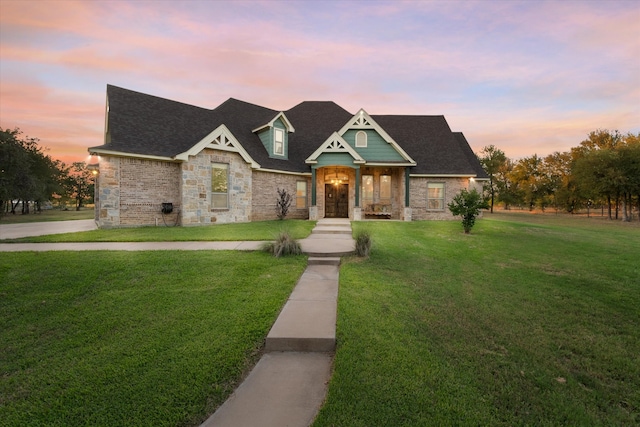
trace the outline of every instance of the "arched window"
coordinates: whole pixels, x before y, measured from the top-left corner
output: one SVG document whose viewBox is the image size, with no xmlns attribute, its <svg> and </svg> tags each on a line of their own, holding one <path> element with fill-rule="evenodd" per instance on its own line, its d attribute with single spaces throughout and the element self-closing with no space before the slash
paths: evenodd
<svg viewBox="0 0 640 427">
<path fill-rule="evenodd" d="M 363 131 L 358 131 L 355 138 L 355 143 L 356 147 L 367 147 L 367 134 Z"/>
</svg>

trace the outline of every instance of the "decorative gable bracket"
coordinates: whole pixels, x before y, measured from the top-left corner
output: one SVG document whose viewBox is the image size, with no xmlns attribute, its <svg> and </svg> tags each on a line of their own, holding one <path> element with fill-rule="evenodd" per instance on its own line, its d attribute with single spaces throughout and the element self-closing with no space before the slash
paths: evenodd
<svg viewBox="0 0 640 427">
<path fill-rule="evenodd" d="M 308 164 L 316 164 L 319 156 L 324 153 L 348 153 L 354 160 L 354 164 L 364 164 L 366 163 L 365 159 L 360 156 L 337 132 L 334 132 L 314 153 L 304 161 Z"/>
<path fill-rule="evenodd" d="M 204 148 L 209 148 L 218 150 L 238 153 L 246 163 L 250 164 L 252 168 L 260 168 L 259 164 L 255 162 L 225 125 L 221 125 L 206 136 L 187 151 L 177 155 L 174 159 L 179 160 L 188 161 L 188 157 L 198 155 Z"/>
</svg>

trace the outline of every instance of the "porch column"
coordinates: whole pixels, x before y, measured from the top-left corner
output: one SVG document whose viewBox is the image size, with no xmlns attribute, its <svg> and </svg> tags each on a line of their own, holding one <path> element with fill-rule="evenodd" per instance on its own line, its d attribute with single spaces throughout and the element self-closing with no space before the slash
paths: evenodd
<svg viewBox="0 0 640 427">
<path fill-rule="evenodd" d="M 360 188 L 360 180 L 361 182 L 360 173 L 360 169 L 359 167 L 354 171 L 356 172 L 355 185 L 355 207 L 360 207 L 360 199 L 359 201 L 360 194 L 359 196 Z"/>
<path fill-rule="evenodd" d="M 316 206 L 316 168 L 312 166 L 312 178 L 311 197 L 311 204 L 312 206 Z"/>
</svg>

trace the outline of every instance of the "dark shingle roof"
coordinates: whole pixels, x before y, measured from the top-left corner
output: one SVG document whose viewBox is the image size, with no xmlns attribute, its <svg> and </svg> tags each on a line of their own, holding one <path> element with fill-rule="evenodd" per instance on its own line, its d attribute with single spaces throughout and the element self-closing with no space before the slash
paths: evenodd
<svg viewBox="0 0 640 427">
<path fill-rule="evenodd" d="M 379 115 L 372 115 L 373 119 L 398 143 L 417 164 L 410 172 L 414 174 L 468 174 L 473 175 L 478 172 L 468 159 L 443 116 Z"/>
<path fill-rule="evenodd" d="M 212 110 L 194 106 L 108 85 L 109 121 L 106 145 L 92 148 L 139 155 L 173 157 L 190 149 L 212 131 L 222 124 L 226 125 L 248 153 L 262 168 L 296 172 L 310 172 L 310 167 L 304 162 L 332 133 L 339 130 L 354 116 L 334 102 L 316 101 L 303 102 L 284 112 L 296 131 L 289 134 L 288 160 L 270 158 L 259 137 L 251 131 L 273 120 L 280 112 L 231 98 Z M 371 116 L 418 164 L 410 170 L 415 174 L 467 174 L 482 177 L 486 176 L 462 133 L 453 133 L 443 116 L 377 115 Z"/>
<path fill-rule="evenodd" d="M 477 178 L 484 179 L 488 179 L 489 177 L 476 156 L 462 132 L 453 132 L 454 136 L 458 142 L 461 149 L 464 153 L 470 165 L 472 165 L 476 171 Z"/>
</svg>

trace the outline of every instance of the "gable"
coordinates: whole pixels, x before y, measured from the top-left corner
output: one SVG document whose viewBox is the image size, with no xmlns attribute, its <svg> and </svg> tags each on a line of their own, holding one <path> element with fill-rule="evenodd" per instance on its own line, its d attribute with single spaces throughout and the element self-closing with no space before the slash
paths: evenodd
<svg viewBox="0 0 640 427">
<path fill-rule="evenodd" d="M 189 156 L 194 156 L 200 153 L 203 149 L 208 148 L 224 151 L 233 152 L 240 154 L 242 158 L 254 168 L 258 168 L 261 166 L 256 162 L 255 162 L 240 143 L 225 125 L 221 125 L 210 133 L 200 141 L 188 150 L 175 156 L 176 160 L 188 161 Z"/>
<path fill-rule="evenodd" d="M 401 162 L 413 165 L 417 164 L 405 151 L 364 109 L 360 109 L 360 111 L 337 132 L 356 149 L 359 154 L 368 161 L 394 163 Z M 356 135 L 360 130 L 364 131 L 367 135 L 367 141 L 371 138 L 372 143 L 370 148 L 368 142 L 366 147 L 356 147 L 355 141 Z"/>
<path fill-rule="evenodd" d="M 289 141 L 288 134 L 289 133 L 288 129 L 293 129 L 284 116 L 274 119 L 268 126 L 264 126 L 256 130 L 259 138 L 271 158 L 288 159 L 288 145 Z M 279 142 L 282 146 L 276 146 Z"/>
<path fill-rule="evenodd" d="M 348 129 L 342 136 L 345 141 L 360 155 L 368 162 L 402 162 L 407 161 L 402 156 L 392 145 L 385 141 L 383 137 L 374 129 L 361 130 L 359 129 Z M 366 135 L 367 147 L 356 147 L 356 134 L 363 131 Z"/>
<path fill-rule="evenodd" d="M 338 158 L 334 155 L 339 155 L 341 159 L 351 158 L 349 164 L 362 164 L 366 162 L 351 145 L 346 141 L 336 132 L 334 132 L 312 155 L 307 158 L 305 162 L 309 164 L 319 163 L 319 158 L 324 156 L 325 160 L 328 158 Z"/>
</svg>

